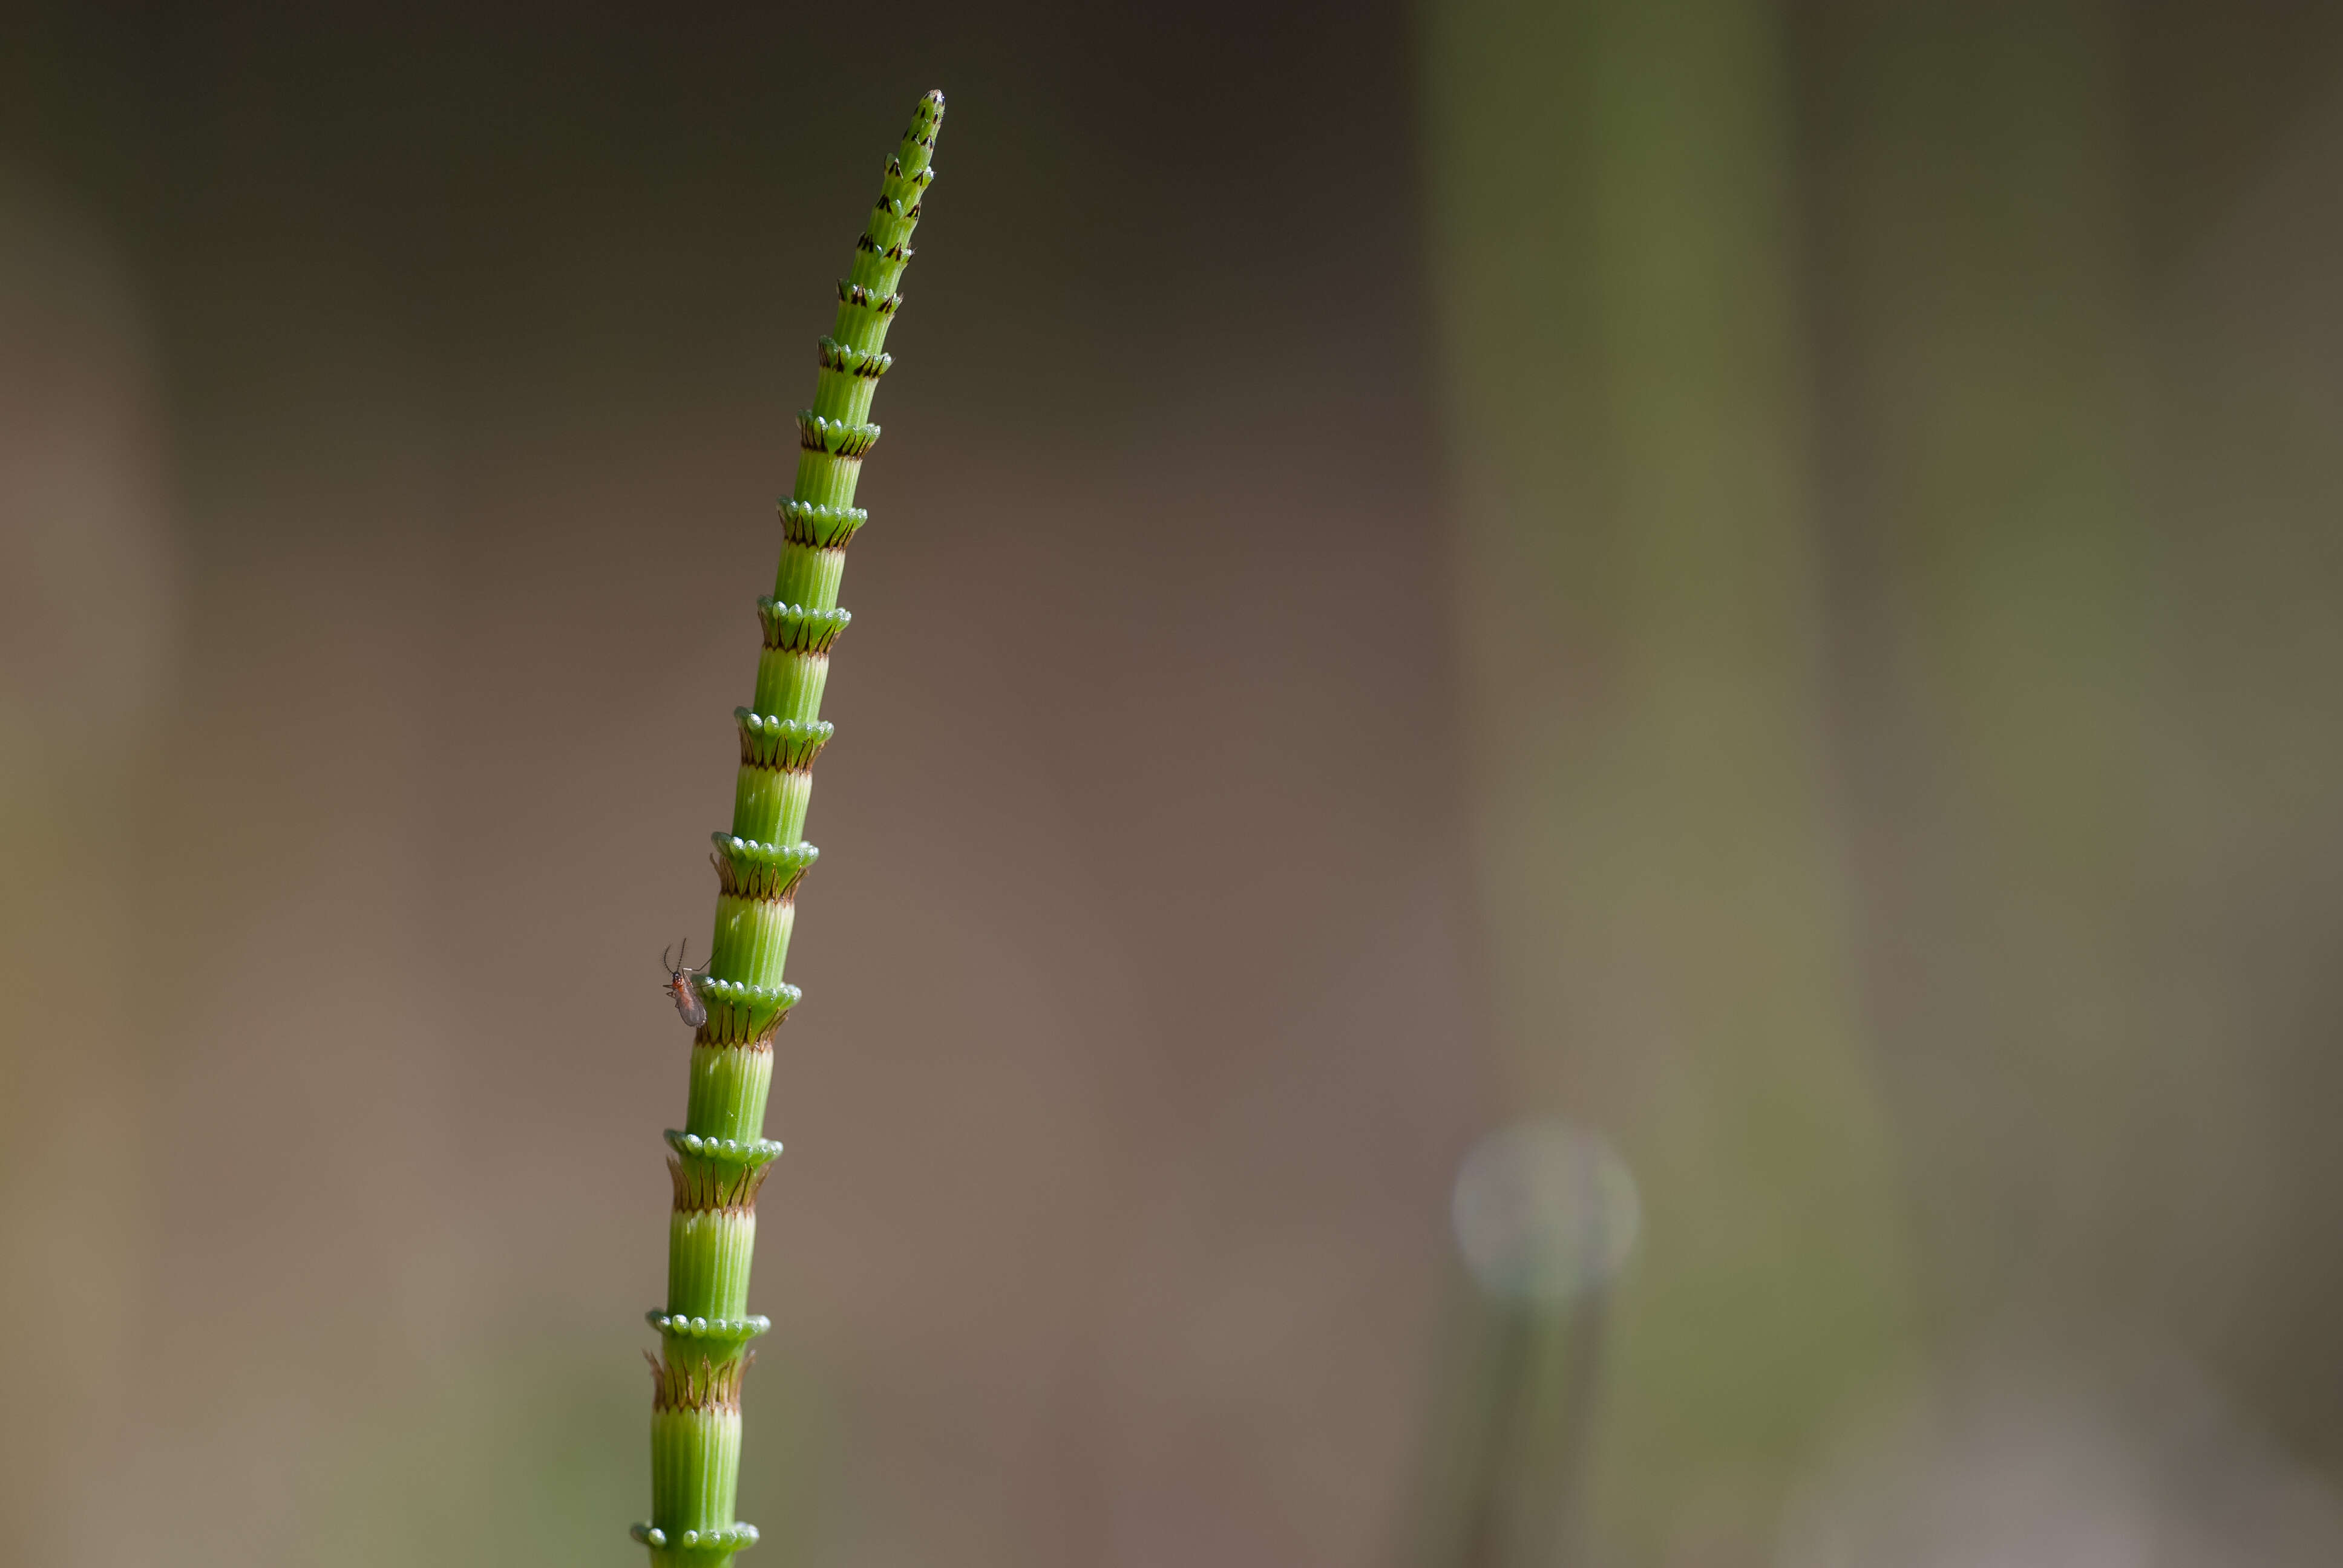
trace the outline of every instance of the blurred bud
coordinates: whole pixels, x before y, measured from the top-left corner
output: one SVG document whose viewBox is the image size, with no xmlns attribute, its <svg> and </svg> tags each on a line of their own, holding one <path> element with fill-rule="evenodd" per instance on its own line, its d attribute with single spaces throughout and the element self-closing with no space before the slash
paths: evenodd
<svg viewBox="0 0 2343 1568">
<path fill-rule="evenodd" d="M 1453 1221 L 1461 1254 L 1475 1280 L 1491 1296 L 1516 1304 L 1559 1305 L 1606 1282 L 1624 1264 L 1640 1228 L 1640 1204 L 1633 1178 L 1622 1161 L 1601 1137 L 1560 1121 L 1531 1121 L 1503 1127 L 1483 1137 L 1460 1166 L 1453 1198 Z"/>
</svg>

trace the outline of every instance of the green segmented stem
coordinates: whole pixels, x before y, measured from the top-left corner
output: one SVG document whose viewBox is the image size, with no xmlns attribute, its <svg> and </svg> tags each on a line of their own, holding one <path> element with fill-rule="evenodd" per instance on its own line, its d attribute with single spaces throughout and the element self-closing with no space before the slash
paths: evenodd
<svg viewBox="0 0 2343 1568">
<path fill-rule="evenodd" d="M 818 854 L 802 838 L 814 761 L 832 730 L 818 715 L 831 648 L 851 618 L 837 605 L 846 547 L 867 517 L 852 504 L 862 459 L 880 432 L 868 418 L 878 379 L 892 363 L 882 344 L 901 300 L 900 290 L 945 106 L 941 94 L 924 97 L 886 176 L 840 297 L 832 335 L 820 339 L 815 405 L 798 417 L 800 449 L 793 497 L 780 503 L 783 545 L 773 593 L 757 603 L 762 641 L 751 707 L 736 709 L 741 756 L 730 829 L 712 836 L 719 891 L 709 967 L 699 990 L 709 1014 L 692 1043 L 687 1127 L 668 1133 L 674 1195 L 666 1308 L 647 1315 L 662 1338 L 653 1366 L 652 1520 L 633 1528 L 657 1568 L 723 1568 L 758 1533 L 733 1519 L 739 1470 L 741 1388 L 749 1340 L 769 1324 L 746 1311 L 759 1191 L 780 1146 L 761 1137 L 772 1070 L 772 1037 L 799 993 L 782 979 L 798 886 Z"/>
</svg>

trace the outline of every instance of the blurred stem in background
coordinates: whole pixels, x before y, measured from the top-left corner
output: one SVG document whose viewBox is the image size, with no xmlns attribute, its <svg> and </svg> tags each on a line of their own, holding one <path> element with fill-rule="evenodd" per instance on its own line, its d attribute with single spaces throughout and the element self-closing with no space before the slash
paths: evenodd
<svg viewBox="0 0 2343 1568">
<path fill-rule="evenodd" d="M 0 1255 L 10 1288 L 0 1292 L 0 1504 L 10 1523 L 0 1563 L 96 1563 L 120 1552 L 116 1516 L 126 1486 L 116 1438 L 136 1391 L 134 1353 L 153 1328 L 141 1310 L 141 1260 L 154 1243 L 151 1068 L 176 1022 L 173 987 L 158 975 L 148 779 L 166 769 L 168 673 L 179 649 L 152 343 L 129 269 L 103 226 L 0 160 L 0 949 L 20 968 L 0 989 Z"/>
<path fill-rule="evenodd" d="M 1535 1119 L 1502 1128 L 1482 1139 L 1458 1171 L 1452 1209 L 1456 1241 L 1476 1292 L 1464 1304 L 1459 1372 L 1447 1391 L 1452 1404 L 1435 1424 L 1430 1467 L 1432 1485 L 1411 1560 L 1456 1563 L 1462 1568 L 1575 1561 L 1584 1539 L 1584 1488 L 1609 1316 L 1611 1282 L 1634 1248 L 1642 1216 L 1632 1177 L 1605 1141 L 1557 1119 Z"/>
<path fill-rule="evenodd" d="M 1773 9 L 1754 0 L 1630 1 L 1459 0 L 1427 12 L 1425 63 L 1435 262 L 1477 825 L 1493 1020 L 1517 1109 L 1563 1111 L 1609 1137 L 1642 1190 L 1643 1242 L 1611 1299 L 1584 1487 L 1586 1549 L 1596 1561 L 1740 1563 L 1765 1557 L 1785 1495 L 1842 1422 L 1890 1392 L 1916 1348 L 1898 1171 L 1857 1020 L 1838 858 L 1826 821 L 1817 558 L 1794 256 L 1795 222 L 1782 40 Z M 1523 1419 L 1564 1422 L 1568 1402 L 1543 1401 Z"/>
<path fill-rule="evenodd" d="M 2147 977 L 2133 966 L 2154 863 L 2144 829 L 2144 614 L 2153 558 L 2133 487 L 2130 430 L 2142 365 L 2133 317 L 2116 14 L 2091 4 L 1826 5 L 1811 19 L 1819 168 L 1816 298 L 1833 412 L 1834 531 L 1846 577 L 1840 675 L 1867 894 L 1866 960 L 1927 1175 L 1931 1317 L 2041 1316 L 2057 1297 L 2103 1324 L 2161 1293 L 2153 1260 L 2168 1231 L 2121 1223 L 2134 1184 L 2152 1176 L 2162 1073 L 2223 1068 L 2223 1053 L 2193 1053 L 2148 1072 Z M 2126 1261 L 2108 1252 L 2127 1240 L 2147 1249 Z M 2204 1105 L 2219 1092 L 2207 1082 L 2186 1097 Z"/>
<path fill-rule="evenodd" d="M 1583 1536 L 1583 1480 L 1604 1337 L 1603 1297 L 1599 1292 L 1574 1305 L 1539 1305 L 1498 1300 L 1483 1302 L 1458 1402 L 1445 1423 L 1430 1529 L 1420 1543 L 1421 1560 L 1462 1568 L 1504 1568 L 1504 1564 L 1575 1563 Z"/>
</svg>

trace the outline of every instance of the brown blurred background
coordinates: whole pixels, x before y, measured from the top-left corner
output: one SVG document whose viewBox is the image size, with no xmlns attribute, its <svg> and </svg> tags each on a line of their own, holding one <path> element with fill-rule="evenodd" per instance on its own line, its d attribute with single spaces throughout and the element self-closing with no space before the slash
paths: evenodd
<svg viewBox="0 0 2343 1568">
<path fill-rule="evenodd" d="M 1271 5 L 19 6 L 0 43 L 0 1564 L 628 1563 L 645 1497 L 641 1311 L 657 1303 L 683 1051 L 653 960 L 709 920 L 703 834 L 720 824 L 814 339 L 892 136 L 929 85 L 951 98 L 851 563 L 806 889 L 769 1131 L 790 1148 L 765 1200 L 742 1499 L 764 1564 L 2280 1565 L 2343 1562 L 2343 12 L 2316 5 L 1569 0 Z M 1512 1305 L 1469 1282 L 1450 1231 L 1451 1182 L 1483 1133 L 1525 1116 L 1564 1117 L 1614 1151 L 1640 1196 L 1641 1232 L 1616 1281 L 1552 1307 Z"/>
</svg>

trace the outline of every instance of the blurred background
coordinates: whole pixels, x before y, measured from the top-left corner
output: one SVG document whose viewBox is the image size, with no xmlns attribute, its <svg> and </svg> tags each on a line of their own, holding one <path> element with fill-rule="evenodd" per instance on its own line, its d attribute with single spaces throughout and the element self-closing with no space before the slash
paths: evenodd
<svg viewBox="0 0 2343 1568">
<path fill-rule="evenodd" d="M 893 138 L 930 85 L 951 97 L 853 553 L 799 932 L 769 1131 L 790 1148 L 764 1200 L 742 1503 L 774 1564 L 2258 1568 L 2343 1562 L 2343 8 L 2267 0 L 1506 0 L 1120 5 L 25 5 L 0 34 L 0 1564 L 627 1563 L 647 1497 L 642 1320 L 664 1279 L 662 1129 L 681 1115 L 685 1053 L 654 960 L 709 919 L 704 834 L 721 824 L 815 338 Z"/>
</svg>

